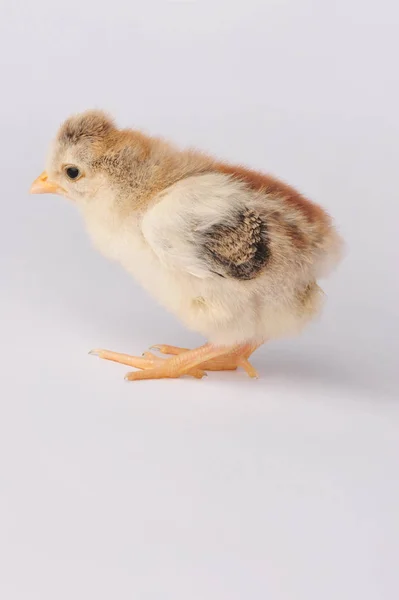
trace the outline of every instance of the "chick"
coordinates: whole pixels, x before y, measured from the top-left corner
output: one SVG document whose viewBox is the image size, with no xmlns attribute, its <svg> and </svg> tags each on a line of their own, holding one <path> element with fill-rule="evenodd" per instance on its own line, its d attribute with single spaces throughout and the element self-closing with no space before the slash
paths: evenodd
<svg viewBox="0 0 399 600">
<path fill-rule="evenodd" d="M 45 171 L 33 183 L 31 193 L 60 193 L 75 202 L 82 215 L 93 243 L 104 255 L 118 262 L 169 310 L 178 315 L 187 327 L 202 334 L 209 342 L 194 350 L 160 344 L 152 347 L 171 357 L 162 358 L 149 353 L 137 357 L 104 350 L 91 351 L 102 358 L 122 363 L 140 369 L 126 374 L 129 380 L 165 378 L 176 378 L 186 374 L 201 378 L 207 370 L 233 370 L 240 366 L 252 377 L 258 376 L 248 359 L 255 349 L 268 340 L 298 333 L 320 310 L 323 294 L 317 283 L 318 278 L 327 274 L 340 260 L 342 243 L 327 212 L 287 185 L 265 174 L 222 162 L 196 151 L 182 151 L 167 142 L 130 129 L 118 129 L 108 115 L 100 111 L 90 111 L 69 118 L 60 128 L 50 151 Z"/>
</svg>

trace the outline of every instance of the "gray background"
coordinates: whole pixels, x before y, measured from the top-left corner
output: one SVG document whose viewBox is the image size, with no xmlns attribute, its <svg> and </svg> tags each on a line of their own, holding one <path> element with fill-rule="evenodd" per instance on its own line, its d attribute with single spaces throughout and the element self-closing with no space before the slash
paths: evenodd
<svg viewBox="0 0 399 600">
<path fill-rule="evenodd" d="M 0 31 L 1 125 L 0 468 L 0 595 L 4 600 L 137 599 L 181 600 L 287 600 L 390 600 L 398 597 L 399 414 L 398 409 L 398 218 L 397 169 L 399 118 L 397 65 L 399 12 L 394 1 L 342 0 L 327 2 L 305 0 L 148 2 L 113 1 L 103 6 L 90 2 L 37 0 L 33 3 L 2 1 Z M 193 346 L 202 342 L 145 294 L 125 272 L 94 253 L 75 208 L 59 197 L 27 195 L 30 183 L 43 170 L 46 148 L 60 122 L 71 113 L 92 106 L 112 111 L 120 124 L 136 126 L 278 175 L 330 209 L 348 243 L 348 257 L 324 287 L 329 297 L 323 317 L 298 339 L 272 343 L 255 354 L 254 363 L 263 377 L 255 383 L 241 373 L 211 374 L 209 379 L 124 383 L 126 368 L 86 356 L 89 349 L 98 346 L 139 354 L 154 342 Z"/>
</svg>

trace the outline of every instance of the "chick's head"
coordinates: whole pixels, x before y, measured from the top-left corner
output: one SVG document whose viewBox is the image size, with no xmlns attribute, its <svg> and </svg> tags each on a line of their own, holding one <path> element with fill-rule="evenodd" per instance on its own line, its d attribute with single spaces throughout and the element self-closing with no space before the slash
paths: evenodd
<svg viewBox="0 0 399 600">
<path fill-rule="evenodd" d="M 145 152 L 145 145 L 139 134 L 118 130 L 109 116 L 100 111 L 89 111 L 70 118 L 61 126 L 49 152 L 46 169 L 34 182 L 31 188 L 31 193 L 53 193 L 63 195 L 78 203 L 93 202 L 99 194 L 115 189 L 115 195 L 130 183 L 132 170 Z"/>
</svg>

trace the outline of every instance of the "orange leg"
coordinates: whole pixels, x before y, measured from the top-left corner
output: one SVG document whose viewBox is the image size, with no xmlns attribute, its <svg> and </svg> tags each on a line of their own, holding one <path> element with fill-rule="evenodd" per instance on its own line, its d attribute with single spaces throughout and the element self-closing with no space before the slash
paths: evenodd
<svg viewBox="0 0 399 600">
<path fill-rule="evenodd" d="M 147 369 L 151 369 L 163 363 L 164 359 L 156 356 L 149 352 L 145 352 L 142 357 L 138 357 L 103 349 L 90 350 L 89 354 L 97 356 L 103 359 L 108 360 L 140 369 L 146 370 Z M 190 370 L 187 374 L 199 379 L 206 375 L 205 371 L 197 368 Z"/>
<path fill-rule="evenodd" d="M 251 378 L 257 378 L 258 374 L 255 368 L 250 363 L 248 360 L 249 357 L 261 344 L 246 344 L 244 345 L 235 347 L 223 356 L 207 361 L 201 364 L 201 368 L 207 371 L 235 370 L 239 367 L 243 368 Z M 151 349 L 157 349 L 163 354 L 179 355 L 188 351 L 186 348 L 181 348 L 174 346 L 159 344 L 151 347 Z"/>
<path fill-rule="evenodd" d="M 172 354 L 173 358 L 165 359 L 159 358 L 148 352 L 144 353 L 142 357 L 137 357 L 105 350 L 95 350 L 90 352 L 102 358 L 135 367 L 144 371 L 129 373 L 125 378 L 131 380 L 161 378 L 175 378 L 184 375 L 190 375 L 197 378 L 201 378 L 206 375 L 205 371 L 236 370 L 240 365 L 250 377 L 256 378 L 258 374 L 247 359 L 259 345 L 246 344 L 227 347 L 216 346 L 211 344 L 207 344 L 197 349 L 193 350 L 166 345 L 158 345 L 151 347 L 157 349 L 164 354 Z"/>
<path fill-rule="evenodd" d="M 235 357 L 231 357 L 227 353 L 226 355 L 213 359 L 202 364 L 201 367 L 205 370 L 213 371 L 230 370 L 236 370 L 238 365 Z M 157 345 L 151 346 L 151 349 L 156 349 L 163 354 L 172 355 L 179 355 L 190 350 L 190 349 L 167 345 L 161 344 Z"/>
<path fill-rule="evenodd" d="M 158 365 L 151 369 L 128 373 L 125 378 L 129 380 L 154 379 L 165 378 L 178 378 L 189 373 L 192 369 L 198 367 L 206 362 L 224 355 L 235 348 L 229 348 L 217 346 L 210 344 L 206 344 L 194 350 L 190 350 L 178 354 L 170 358 L 163 360 L 161 365 Z"/>
</svg>

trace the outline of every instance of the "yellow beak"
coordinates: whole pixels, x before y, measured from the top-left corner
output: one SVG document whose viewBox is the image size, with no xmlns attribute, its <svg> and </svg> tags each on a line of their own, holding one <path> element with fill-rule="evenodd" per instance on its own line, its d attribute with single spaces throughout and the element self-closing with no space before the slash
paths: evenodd
<svg viewBox="0 0 399 600">
<path fill-rule="evenodd" d="M 35 194 L 49 193 L 58 194 L 64 194 L 65 190 L 56 184 L 49 181 L 45 170 L 33 183 L 30 189 L 30 193 Z"/>
</svg>

